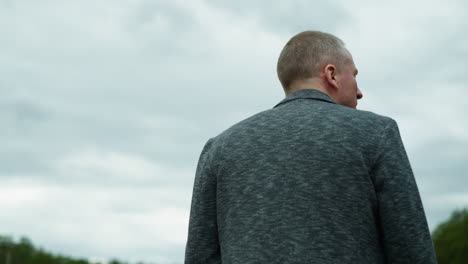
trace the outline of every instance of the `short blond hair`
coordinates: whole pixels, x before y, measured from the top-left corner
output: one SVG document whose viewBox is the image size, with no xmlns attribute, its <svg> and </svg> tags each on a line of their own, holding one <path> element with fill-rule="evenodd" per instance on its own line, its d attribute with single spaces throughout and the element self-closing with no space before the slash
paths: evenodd
<svg viewBox="0 0 468 264">
<path fill-rule="evenodd" d="M 278 77 L 285 91 L 289 90 L 292 83 L 296 80 L 310 78 L 318 76 L 322 67 L 329 63 L 339 67 L 344 64 L 347 57 L 345 49 L 345 45 L 343 41 L 337 37 L 328 33 L 317 31 L 304 31 L 292 37 L 286 44 L 280 54 L 277 64 L 277 71 Z"/>
</svg>

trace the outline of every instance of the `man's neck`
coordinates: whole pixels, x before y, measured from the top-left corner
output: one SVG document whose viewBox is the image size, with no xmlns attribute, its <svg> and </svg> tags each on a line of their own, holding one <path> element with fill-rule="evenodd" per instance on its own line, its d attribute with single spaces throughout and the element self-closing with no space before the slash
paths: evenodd
<svg viewBox="0 0 468 264">
<path fill-rule="evenodd" d="M 326 88 L 324 88 L 323 83 L 317 78 L 307 78 L 309 79 L 305 79 L 298 81 L 294 82 L 291 86 L 291 90 L 285 91 L 286 96 L 291 93 L 300 90 L 309 89 L 313 89 L 318 90 L 328 95 L 329 95 Z"/>
</svg>

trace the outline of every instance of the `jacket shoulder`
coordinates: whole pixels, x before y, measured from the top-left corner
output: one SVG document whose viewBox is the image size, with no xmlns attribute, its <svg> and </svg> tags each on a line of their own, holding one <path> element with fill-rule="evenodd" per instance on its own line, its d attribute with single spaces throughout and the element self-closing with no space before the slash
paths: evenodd
<svg viewBox="0 0 468 264">
<path fill-rule="evenodd" d="M 351 116 L 353 118 L 368 124 L 374 124 L 374 126 L 384 126 L 391 122 L 396 122 L 394 119 L 388 116 L 378 114 L 371 111 L 353 109 L 353 113 L 354 112 Z"/>
<path fill-rule="evenodd" d="M 361 110 L 351 108 L 339 105 L 334 105 L 339 107 L 333 107 L 326 109 L 326 112 L 319 113 L 329 117 L 325 119 L 331 120 L 335 123 L 340 124 L 352 130 L 356 129 L 370 133 L 375 135 L 381 133 L 389 124 L 393 124 L 397 123 L 394 119 L 388 116 L 378 114 L 371 111 Z M 214 144 L 219 147 L 220 144 L 223 140 L 239 133 L 243 134 L 249 132 L 255 132 L 254 130 L 260 129 L 270 123 L 280 120 L 285 120 L 295 115 L 276 110 L 278 108 L 274 108 L 261 111 L 235 123 L 230 126 L 217 135 L 211 138 Z"/>
</svg>

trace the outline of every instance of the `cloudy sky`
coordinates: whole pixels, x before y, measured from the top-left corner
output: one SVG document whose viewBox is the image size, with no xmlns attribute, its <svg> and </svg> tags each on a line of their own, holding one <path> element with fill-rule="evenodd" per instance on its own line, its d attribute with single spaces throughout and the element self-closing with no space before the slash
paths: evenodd
<svg viewBox="0 0 468 264">
<path fill-rule="evenodd" d="M 201 149 L 206 141 L 233 124 L 260 111 L 271 108 L 285 96 L 276 75 L 276 61 L 283 46 L 294 34 L 308 29 L 330 32 L 342 38 L 353 55 L 359 71 L 358 84 L 364 95 L 357 108 L 393 117 L 398 123 L 418 184 L 431 231 L 454 210 L 468 205 L 468 93 L 466 69 L 468 54 L 468 25 L 466 1 L 393 1 L 384 3 L 373 1 L 226 1 L 204 0 L 178 1 L 130 0 L 71 1 L 0 0 L 0 235 L 27 236 L 37 245 L 56 253 L 93 259 L 117 258 L 129 261 L 141 260 L 162 263 L 183 263 L 195 168 Z"/>
</svg>

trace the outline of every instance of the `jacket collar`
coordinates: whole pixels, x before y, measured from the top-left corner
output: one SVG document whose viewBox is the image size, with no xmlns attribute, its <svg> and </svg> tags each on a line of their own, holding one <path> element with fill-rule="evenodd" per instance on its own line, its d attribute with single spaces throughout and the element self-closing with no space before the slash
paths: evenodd
<svg viewBox="0 0 468 264">
<path fill-rule="evenodd" d="M 274 108 L 282 104 L 298 99 L 308 99 L 319 100 L 328 102 L 336 104 L 336 103 L 330 96 L 323 92 L 316 89 L 301 89 L 303 90 L 298 90 L 291 93 L 286 96 L 286 97 L 273 107 Z"/>
</svg>

